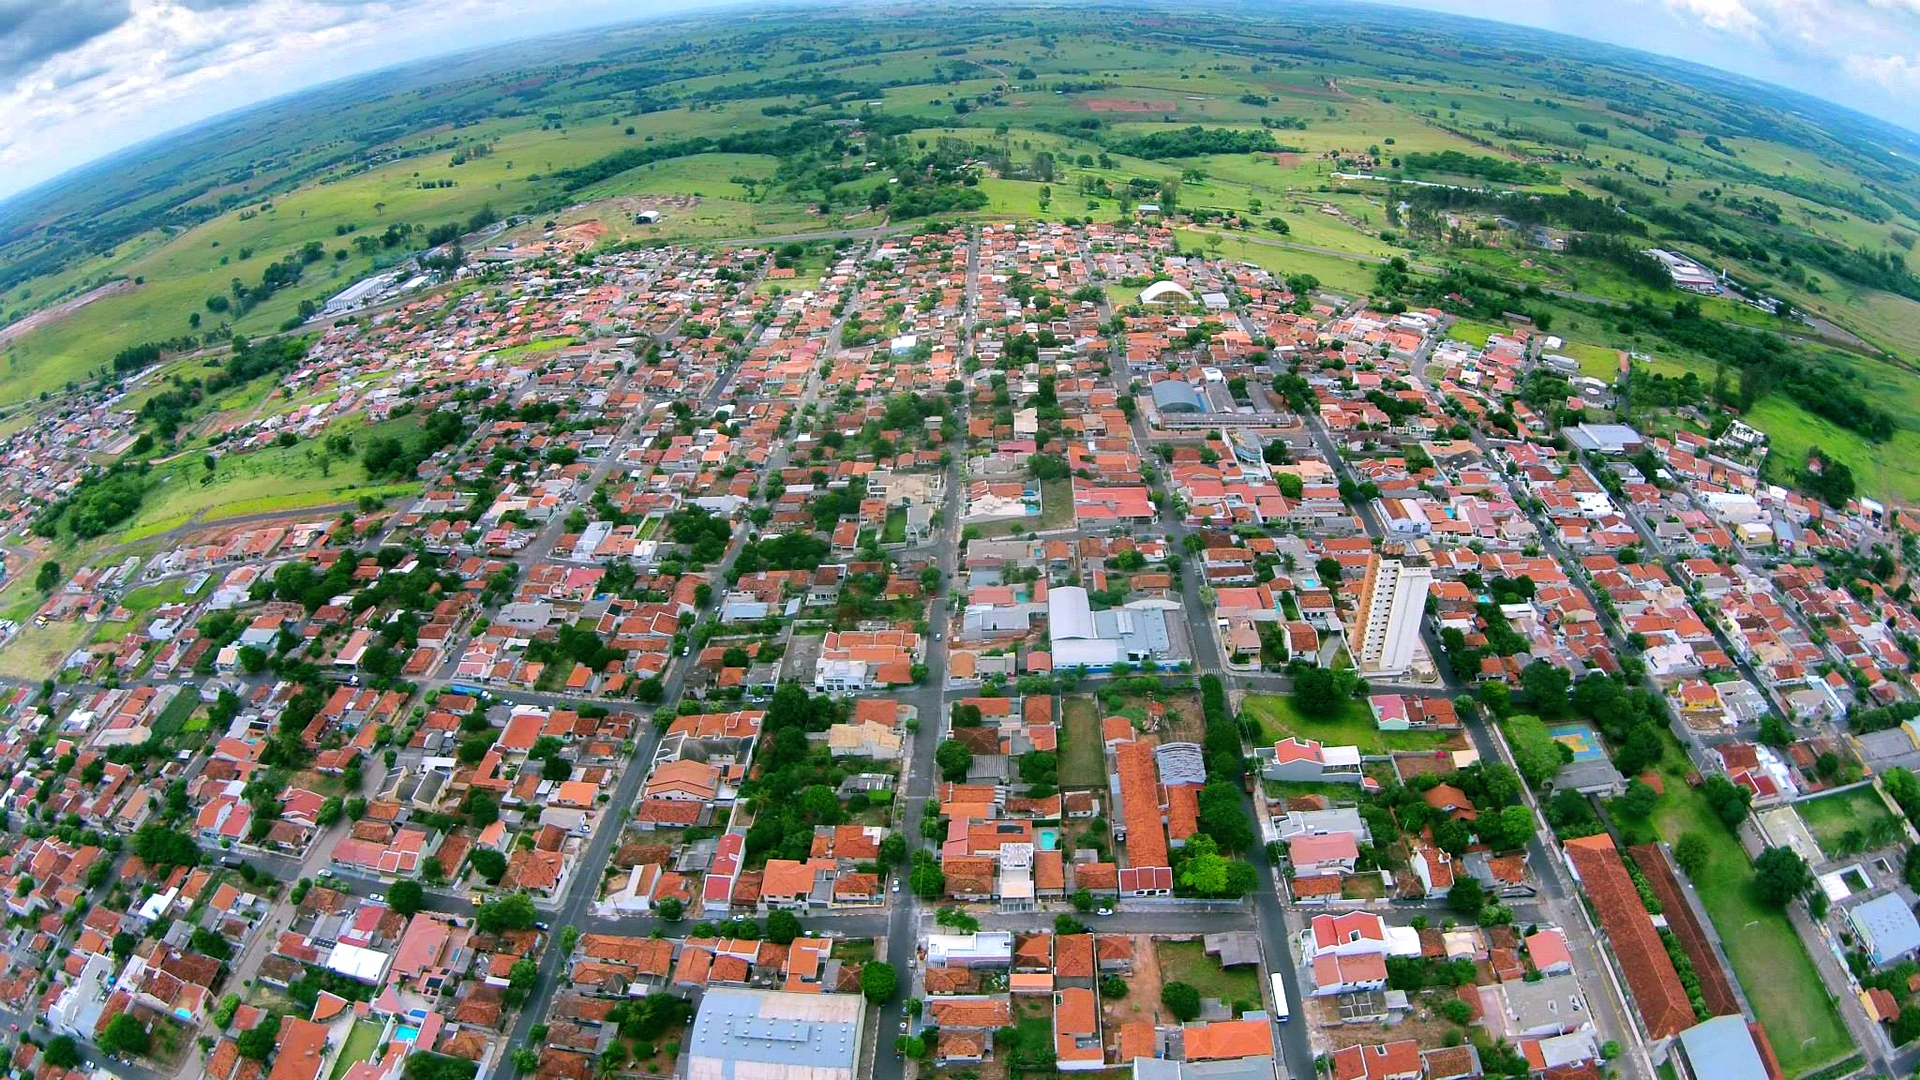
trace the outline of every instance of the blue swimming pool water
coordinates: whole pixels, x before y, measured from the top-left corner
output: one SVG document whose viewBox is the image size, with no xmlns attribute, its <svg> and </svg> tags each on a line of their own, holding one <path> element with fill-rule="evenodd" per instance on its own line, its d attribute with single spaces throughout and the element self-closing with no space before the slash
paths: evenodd
<svg viewBox="0 0 1920 1080">
<path fill-rule="evenodd" d="M 1041 829 L 1036 832 L 1037 845 L 1040 850 L 1052 851 L 1057 849 L 1059 845 L 1059 834 L 1057 830 L 1051 829 Z"/>
<path fill-rule="evenodd" d="M 411 1044 L 415 1042 L 419 1034 L 419 1029 L 416 1027 L 403 1025 L 396 1028 L 395 1040 Z"/>
</svg>

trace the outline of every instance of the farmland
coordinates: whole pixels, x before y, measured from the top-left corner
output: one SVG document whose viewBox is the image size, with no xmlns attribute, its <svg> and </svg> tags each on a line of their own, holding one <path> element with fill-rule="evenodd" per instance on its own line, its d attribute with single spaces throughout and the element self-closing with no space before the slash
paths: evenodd
<svg viewBox="0 0 1920 1080">
<path fill-rule="evenodd" d="M 1594 64 L 1524 43 L 1500 90 L 1480 81 L 1473 60 L 1405 45 L 1405 27 L 1205 14 L 1193 38 L 1138 33 L 1129 18 L 1104 21 L 1048 10 L 1014 23 L 956 30 L 940 12 L 892 19 L 875 35 L 855 16 L 757 21 L 701 48 L 698 62 L 667 61 L 698 24 L 667 22 L 609 32 L 603 40 L 549 48 L 542 110 L 519 110 L 487 93 L 486 74 L 514 69 L 515 53 L 486 54 L 413 101 L 381 96 L 376 75 L 363 103 L 344 109 L 300 98 L 273 111 L 282 168 L 243 176 L 220 140 L 264 119 L 233 118 L 94 190 L 113 240 L 0 294 L 12 332 L 0 347 L 0 407 L 100 377 L 119 350 L 142 342 L 199 343 L 210 333 L 272 334 L 361 277 L 407 260 L 436 226 L 470 230 L 511 214 L 508 243 L 536 242 L 546 229 L 590 225 L 599 245 L 780 235 L 894 224 L 886 199 L 907 179 L 883 169 L 830 174 L 813 166 L 807 150 L 771 151 L 807 123 L 877 117 L 930 153 L 951 145 L 985 165 L 966 182 L 979 197 L 959 217 L 1108 217 L 1153 200 L 1181 213 L 1183 246 L 1297 275 L 1356 297 L 1376 289 L 1375 266 L 1395 257 L 1428 271 L 1463 266 L 1581 299 L 1554 302 L 1570 355 L 1585 374 L 1611 379 L 1620 347 L 1648 353 L 1652 370 L 1714 377 L 1718 358 L 1614 327 L 1604 305 L 1672 300 L 1603 259 L 1535 250 L 1482 209 L 1456 215 L 1452 229 L 1423 229 L 1401 211 L 1388 179 L 1457 180 L 1496 174 L 1518 191 L 1616 197 L 1636 213 L 1678 208 L 1744 238 L 1715 263 L 1837 323 L 1896 360 L 1884 367 L 1857 349 L 1832 360 L 1868 385 L 1903 384 L 1887 401 L 1895 436 L 1872 444 L 1779 398 L 1761 398 L 1752 417 L 1774 437 L 1784 477 L 1812 445 L 1851 465 L 1869 489 L 1903 500 L 1920 495 L 1910 470 L 1882 467 L 1920 448 L 1920 412 L 1910 367 L 1920 346 L 1920 305 L 1897 280 L 1854 281 L 1833 268 L 1785 272 L 1752 251 L 1805 240 L 1882 250 L 1911 276 L 1916 180 L 1873 150 L 1899 137 L 1860 118 L 1822 115 L 1824 124 L 1853 125 L 1839 138 L 1800 115 L 1765 130 L 1728 132 L 1710 94 L 1638 71 L 1625 53 Z M 670 65 L 639 110 L 617 98 L 597 53 L 619 43 L 630 63 Z M 1676 138 L 1654 139 L 1609 105 L 1610 87 L 1645 87 L 1675 118 Z M 314 244 L 295 281 L 241 307 L 217 311 L 207 302 Z M 193 208 L 188 227 L 161 227 L 149 198 L 144 212 L 113 200 L 113 183 L 138 181 Z M 1180 154 L 1177 132 L 1194 126 L 1248 134 L 1256 152 L 1222 152 L 1212 143 Z M 1779 222 L 1716 216 L 1701 200 L 1760 200 L 1783 207 Z M 1749 305 L 1710 298 L 1703 315 L 1772 330 L 1769 316 Z M 321 157 L 309 144 L 374 131 L 359 160 Z M 1865 180 L 1910 192 L 1881 206 L 1835 195 Z M 431 132 L 423 119 L 457 107 L 471 113 L 457 133 Z M 1315 47 L 1281 64 L 1262 58 L 1269 43 L 1298 39 Z M 1584 62 L 1587 95 L 1557 89 L 1558 72 Z M 1453 336 L 1475 345 L 1498 326 L 1470 319 Z M 1439 17 L 1420 16 L 1422 41 L 1458 32 Z M 16 212 L 44 211 L 82 196 L 47 193 Z M 1618 179 L 1657 171 L 1668 180 L 1623 193 Z M 838 94 L 809 89 L 829 73 L 846 87 Z M 1484 27 L 1493 47 L 1524 41 Z M 1761 99 L 1784 118 L 1799 104 Z M 1475 136 L 1474 129 L 1506 131 L 1504 143 Z M 1528 150 L 1545 161 L 1512 166 Z M 283 133 L 295 117 L 305 138 Z"/>
</svg>

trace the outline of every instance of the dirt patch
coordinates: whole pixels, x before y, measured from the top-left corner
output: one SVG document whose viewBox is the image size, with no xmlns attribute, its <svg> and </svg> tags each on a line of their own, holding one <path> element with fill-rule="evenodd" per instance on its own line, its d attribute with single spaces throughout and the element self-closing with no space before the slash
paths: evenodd
<svg viewBox="0 0 1920 1080">
<path fill-rule="evenodd" d="M 1203 742 L 1205 734 L 1204 714 L 1197 694 L 1188 693 L 1165 697 L 1165 728 L 1161 738 L 1161 742 Z"/>
<path fill-rule="evenodd" d="M 136 286 L 131 280 L 121 279 L 107 284 L 51 307 L 34 312 L 19 320 L 0 329 L 0 347 L 7 345 L 18 338 L 44 326 L 49 325 L 98 300 L 111 296 L 133 291 Z"/>
<path fill-rule="evenodd" d="M 1290 152 L 1282 152 L 1272 155 L 1277 165 L 1282 168 L 1291 168 L 1297 166 L 1301 160 L 1301 154 Z"/>
<path fill-rule="evenodd" d="M 1127 980 L 1129 988 L 1128 995 L 1122 1004 L 1129 1003 L 1137 1004 L 1150 1014 L 1148 1018 L 1157 1024 L 1170 1022 L 1170 1018 L 1159 1015 L 1164 1011 L 1160 1003 L 1162 979 L 1157 951 L 1153 938 L 1145 935 L 1133 935 L 1134 968 Z"/>
<path fill-rule="evenodd" d="M 1335 1050 L 1354 1045 L 1371 1045 L 1401 1039 L 1413 1039 L 1423 1047 L 1439 1047 L 1445 1045 L 1448 1033 L 1462 1030 L 1433 1012 L 1434 1005 L 1442 999 L 1439 991 L 1416 995 L 1413 1013 L 1391 1025 L 1377 1024 L 1344 1025 L 1338 1022 L 1337 1011 L 1329 1006 L 1321 1015 L 1320 1033 Z"/>
<path fill-rule="evenodd" d="M 1093 98 L 1083 102 L 1084 107 L 1093 112 L 1120 113 L 1146 113 L 1169 112 L 1176 108 L 1175 103 L 1168 101 L 1107 98 Z"/>
</svg>

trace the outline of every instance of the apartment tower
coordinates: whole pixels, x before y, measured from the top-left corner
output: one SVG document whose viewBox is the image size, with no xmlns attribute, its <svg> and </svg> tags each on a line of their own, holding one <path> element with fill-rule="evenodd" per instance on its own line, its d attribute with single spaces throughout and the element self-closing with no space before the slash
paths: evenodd
<svg viewBox="0 0 1920 1080">
<path fill-rule="evenodd" d="M 1355 625 L 1350 630 L 1349 649 L 1359 671 L 1366 676 L 1391 676 L 1405 674 L 1411 667 L 1432 576 L 1430 567 L 1374 555 L 1370 556 L 1367 569 L 1359 591 Z"/>
</svg>

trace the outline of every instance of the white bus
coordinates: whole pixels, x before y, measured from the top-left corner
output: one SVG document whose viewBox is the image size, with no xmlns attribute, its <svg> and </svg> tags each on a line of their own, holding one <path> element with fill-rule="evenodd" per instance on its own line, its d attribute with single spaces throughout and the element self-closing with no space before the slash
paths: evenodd
<svg viewBox="0 0 1920 1080">
<path fill-rule="evenodd" d="M 1281 973 L 1275 972 L 1270 975 L 1273 1004 L 1273 1016 L 1279 1022 L 1287 1022 L 1290 1017 L 1290 1005 Z"/>
</svg>

